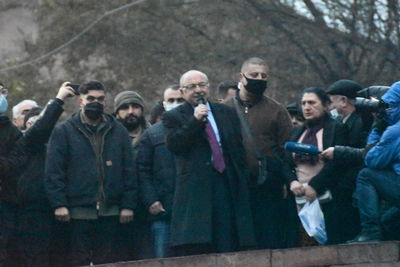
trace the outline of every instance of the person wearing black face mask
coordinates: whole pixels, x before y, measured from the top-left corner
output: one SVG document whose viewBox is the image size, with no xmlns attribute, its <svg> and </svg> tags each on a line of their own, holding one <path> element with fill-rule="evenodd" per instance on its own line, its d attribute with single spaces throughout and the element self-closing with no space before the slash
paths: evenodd
<svg viewBox="0 0 400 267">
<path fill-rule="evenodd" d="M 252 199 L 251 200 L 257 240 L 260 249 L 269 248 L 280 248 L 290 246 L 290 244 L 284 242 L 285 224 L 285 211 L 287 202 L 284 184 L 285 168 L 289 169 L 288 165 L 281 160 L 284 156 L 283 145 L 288 139 L 292 127 L 289 115 L 285 107 L 273 99 L 264 95 L 267 89 L 268 67 L 262 58 L 253 57 L 245 61 L 242 66 L 240 75 L 239 90 L 235 97 L 228 99 L 225 103 L 231 106 L 235 107 L 241 121 L 244 146 L 246 151 L 246 157 L 251 173 L 250 189 Z"/>
<path fill-rule="evenodd" d="M 103 84 L 97 81 L 91 81 L 80 85 L 79 90 L 80 95 L 79 102 L 81 110 L 55 128 L 49 141 L 46 161 L 45 186 L 56 219 L 69 225 L 71 232 L 71 245 L 68 266 L 76 266 L 107 263 L 120 260 L 116 255 L 116 237 L 121 224 L 125 224 L 133 220 L 133 214 L 137 201 L 137 182 L 136 173 L 130 141 L 127 130 L 112 116 L 104 112 L 105 100 L 105 88 Z"/>
</svg>

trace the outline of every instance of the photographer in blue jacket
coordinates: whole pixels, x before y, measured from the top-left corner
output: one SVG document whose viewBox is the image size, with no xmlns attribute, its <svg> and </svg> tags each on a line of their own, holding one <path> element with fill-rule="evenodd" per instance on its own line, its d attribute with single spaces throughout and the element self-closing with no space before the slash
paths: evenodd
<svg viewBox="0 0 400 267">
<path fill-rule="evenodd" d="M 362 169 L 359 174 L 357 180 L 356 193 L 362 228 L 361 233 L 349 242 L 369 242 L 380 241 L 382 238 L 382 230 L 380 214 L 380 203 L 382 199 L 387 201 L 389 204 L 398 208 L 400 207 L 400 82 L 396 82 L 390 88 L 382 97 L 382 101 L 386 102 L 386 108 L 381 120 L 377 122 L 370 134 L 368 140 L 368 145 L 373 146 L 364 157 L 366 168 Z"/>
</svg>

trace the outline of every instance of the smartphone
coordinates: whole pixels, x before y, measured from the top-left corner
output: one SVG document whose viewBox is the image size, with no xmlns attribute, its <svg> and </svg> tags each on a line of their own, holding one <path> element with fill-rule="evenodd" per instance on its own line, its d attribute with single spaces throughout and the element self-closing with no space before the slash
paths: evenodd
<svg viewBox="0 0 400 267">
<path fill-rule="evenodd" d="M 78 89 L 80 85 L 78 84 L 73 84 L 70 83 L 66 85 L 70 87 L 73 89 L 75 95 L 79 95 L 79 93 Z"/>
</svg>

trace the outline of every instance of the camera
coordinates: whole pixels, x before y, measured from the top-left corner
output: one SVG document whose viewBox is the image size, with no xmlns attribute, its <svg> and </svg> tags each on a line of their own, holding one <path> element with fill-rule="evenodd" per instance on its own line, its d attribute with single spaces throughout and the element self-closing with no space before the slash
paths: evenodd
<svg viewBox="0 0 400 267">
<path fill-rule="evenodd" d="M 384 111 L 387 107 L 388 109 L 388 104 L 381 100 L 381 98 L 386 92 L 389 88 L 388 86 L 371 86 L 369 87 L 361 90 L 356 93 L 360 97 L 356 97 L 355 101 L 355 105 L 358 109 L 363 111 L 370 112 L 378 113 Z"/>
<path fill-rule="evenodd" d="M 381 98 L 386 92 L 390 87 L 388 86 L 371 86 L 366 88 L 365 88 L 357 92 L 357 95 L 360 97 L 369 99 L 370 97 Z"/>
<path fill-rule="evenodd" d="M 356 108 L 357 108 L 364 111 L 373 112 L 379 112 L 385 110 L 387 107 L 388 109 L 388 104 L 383 101 L 378 99 L 374 100 L 372 100 L 360 97 L 356 97 L 355 102 L 355 104 Z"/>
<path fill-rule="evenodd" d="M 79 93 L 78 89 L 80 85 L 78 84 L 73 84 L 70 83 L 66 85 L 70 87 L 73 89 L 75 95 L 79 95 Z"/>
</svg>

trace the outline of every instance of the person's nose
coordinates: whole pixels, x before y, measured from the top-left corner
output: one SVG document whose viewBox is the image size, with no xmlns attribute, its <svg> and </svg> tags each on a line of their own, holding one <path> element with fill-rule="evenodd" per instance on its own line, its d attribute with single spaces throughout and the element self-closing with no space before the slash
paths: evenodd
<svg viewBox="0 0 400 267">
<path fill-rule="evenodd" d="M 134 112 L 134 110 L 132 106 L 129 106 L 128 112 L 129 114 L 133 114 Z"/>
<path fill-rule="evenodd" d="M 195 92 L 201 92 L 202 90 L 202 88 L 197 84 L 195 88 Z"/>
</svg>

